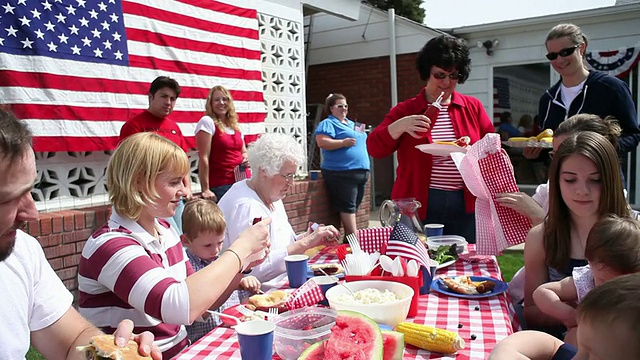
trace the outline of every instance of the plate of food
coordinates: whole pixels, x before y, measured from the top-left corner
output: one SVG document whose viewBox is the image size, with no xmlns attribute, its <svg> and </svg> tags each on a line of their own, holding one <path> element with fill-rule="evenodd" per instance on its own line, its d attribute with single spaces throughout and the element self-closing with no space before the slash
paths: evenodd
<svg viewBox="0 0 640 360">
<path fill-rule="evenodd" d="M 458 152 L 466 153 L 467 149 L 463 147 L 458 146 L 453 142 L 435 142 L 437 143 L 425 144 L 421 144 L 414 146 L 419 150 L 425 153 L 437 156 L 450 156 L 451 153 Z"/>
<path fill-rule="evenodd" d="M 322 271 L 324 271 L 327 275 L 331 275 L 340 278 L 344 277 L 344 270 L 341 264 L 337 263 L 327 263 L 323 264 L 315 264 L 309 265 L 307 272 L 308 279 L 316 276 L 321 276 L 326 275 Z"/>
<path fill-rule="evenodd" d="M 435 260 L 439 264 L 436 269 L 441 269 L 451 265 L 456 262 L 458 258 L 457 245 L 452 243 L 450 246 L 441 246 L 436 249 L 429 249 L 428 252 L 431 259 Z"/>
<path fill-rule="evenodd" d="M 473 276 L 464 276 L 450 277 L 445 276 L 432 280 L 431 289 L 446 295 L 462 298 L 471 299 L 478 299 L 491 297 L 503 293 L 508 289 L 508 285 L 503 281 L 491 277 Z"/>
<path fill-rule="evenodd" d="M 250 315 L 245 315 L 240 312 L 238 308 L 242 306 L 243 307 L 247 306 L 244 304 L 237 304 L 226 309 L 221 313 L 239 318 L 241 322 L 256 320 L 265 320 L 269 313 L 262 311 L 255 311 Z M 236 324 L 234 320 L 230 318 L 219 316 L 219 318 L 222 324 L 228 327 L 235 326 Z"/>
</svg>

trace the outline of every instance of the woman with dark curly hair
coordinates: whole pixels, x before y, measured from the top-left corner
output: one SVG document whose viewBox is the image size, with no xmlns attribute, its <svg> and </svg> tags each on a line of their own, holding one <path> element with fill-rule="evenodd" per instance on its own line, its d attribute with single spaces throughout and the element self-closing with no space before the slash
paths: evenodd
<svg viewBox="0 0 640 360">
<path fill-rule="evenodd" d="M 464 236 L 470 243 L 475 243 L 475 198 L 464 185 L 463 179 L 449 156 L 437 156 L 424 153 L 416 149 L 416 145 L 434 143 L 438 141 L 453 141 L 464 136 L 468 136 L 472 145 L 486 134 L 495 132 L 494 127 L 483 106 L 478 99 L 458 93 L 455 89 L 458 83 L 462 83 L 469 77 L 470 67 L 469 51 L 463 40 L 447 35 L 443 35 L 432 39 L 419 51 L 416 63 L 421 79 L 426 81 L 426 85 L 418 95 L 397 105 L 388 113 L 383 121 L 367 138 L 368 153 L 375 158 L 387 157 L 397 150 L 398 165 L 397 174 L 391 196 L 394 199 L 414 197 L 423 205 L 418 211 L 423 223 L 440 223 L 445 225 L 443 233 Z M 438 97 L 442 98 L 442 108 L 436 118 L 431 119 L 424 115 L 429 104 L 435 101 Z"/>
</svg>

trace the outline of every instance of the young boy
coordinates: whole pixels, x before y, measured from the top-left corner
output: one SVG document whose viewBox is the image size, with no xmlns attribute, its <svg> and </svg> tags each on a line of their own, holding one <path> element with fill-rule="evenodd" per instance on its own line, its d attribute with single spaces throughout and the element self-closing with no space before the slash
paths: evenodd
<svg viewBox="0 0 640 360">
<path fill-rule="evenodd" d="M 187 203 L 182 214 L 183 234 L 181 238 L 190 262 L 194 271 L 198 271 L 217 259 L 224 241 L 226 223 L 222 212 L 215 202 L 203 199 L 194 199 Z M 197 321 L 186 327 L 189 339 L 192 344 L 221 323 L 218 317 L 214 315 L 207 318 L 202 322 Z M 255 276 L 244 276 L 240 282 L 240 289 L 255 293 L 260 290 L 261 284 Z M 240 303 L 239 291 L 234 291 L 225 303 L 216 310 L 221 311 L 227 308 Z"/>
<path fill-rule="evenodd" d="M 640 336 L 640 300 L 640 273 L 636 273 L 617 277 L 597 287 L 586 295 L 578 307 L 578 326 L 577 335 L 578 345 L 577 349 L 568 345 L 548 334 L 534 331 L 524 331 L 513 334 L 500 342 L 491 353 L 489 360 L 543 359 L 562 360 L 581 360 L 594 359 L 607 360 L 630 359 L 640 359 L 640 344 L 637 340 Z"/>
</svg>

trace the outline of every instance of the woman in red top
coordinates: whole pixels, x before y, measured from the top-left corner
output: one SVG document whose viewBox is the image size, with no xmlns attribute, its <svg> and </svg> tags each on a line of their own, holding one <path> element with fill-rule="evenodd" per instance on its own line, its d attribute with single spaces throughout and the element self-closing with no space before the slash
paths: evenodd
<svg viewBox="0 0 640 360">
<path fill-rule="evenodd" d="M 397 151 L 398 166 L 396 179 L 391 195 L 392 199 L 415 197 L 423 206 L 417 210 L 423 223 L 440 223 L 445 225 L 444 233 L 464 236 L 470 243 L 475 243 L 475 199 L 465 186 L 461 176 L 449 156 L 438 156 L 424 153 L 416 149 L 415 145 L 433 143 L 437 141 L 453 141 L 463 136 L 468 136 L 472 144 L 481 139 L 484 135 L 495 131 L 492 123 L 479 99 L 463 95 L 455 91 L 456 85 L 463 82 L 468 78 L 470 70 L 469 50 L 462 40 L 448 35 L 443 35 L 432 39 L 419 51 L 416 63 L 421 79 L 427 81 L 426 85 L 417 96 L 400 103 L 390 110 L 381 124 L 374 129 L 367 139 L 367 148 L 370 155 L 375 158 L 387 157 Z M 442 95 L 442 107 L 436 119 L 430 119 L 424 115 L 428 105 Z"/>
<path fill-rule="evenodd" d="M 238 171 L 246 171 L 247 161 L 247 151 L 238 123 L 238 118 L 231 95 L 227 89 L 220 85 L 212 87 L 207 98 L 205 115 L 199 121 L 195 129 L 196 145 L 199 156 L 199 166 L 198 173 L 201 185 L 203 198 L 217 201 L 225 194 L 235 181 L 234 171 L 238 166 Z"/>
</svg>

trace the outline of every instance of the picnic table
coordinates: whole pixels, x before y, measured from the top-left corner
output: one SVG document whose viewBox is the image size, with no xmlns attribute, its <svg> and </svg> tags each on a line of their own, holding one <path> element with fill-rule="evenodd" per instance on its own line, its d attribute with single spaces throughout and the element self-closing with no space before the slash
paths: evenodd
<svg viewBox="0 0 640 360">
<path fill-rule="evenodd" d="M 457 332 L 466 341 L 466 347 L 455 354 L 446 355 L 430 352 L 406 344 L 403 359 L 455 359 L 459 360 L 476 359 L 486 359 L 497 342 L 519 329 L 514 310 L 507 292 L 492 297 L 481 299 L 465 299 L 445 295 L 432 291 L 428 294 L 420 295 L 417 315 L 406 320 Z M 184 350 L 174 358 L 179 360 L 196 359 L 241 359 L 239 345 L 234 330 L 226 327 L 218 327 Z M 503 279 L 495 257 L 474 257 L 475 247 L 471 243 L 468 247 L 471 256 L 467 256 L 466 260 L 460 259 L 448 267 L 438 270 L 436 276 L 445 275 L 449 276 L 470 275 Z M 309 260 L 309 264 L 338 262 L 335 247 L 326 247 Z M 284 288 L 288 285 L 285 279 L 280 287 Z M 273 359 L 281 359 L 274 353 Z"/>
</svg>

